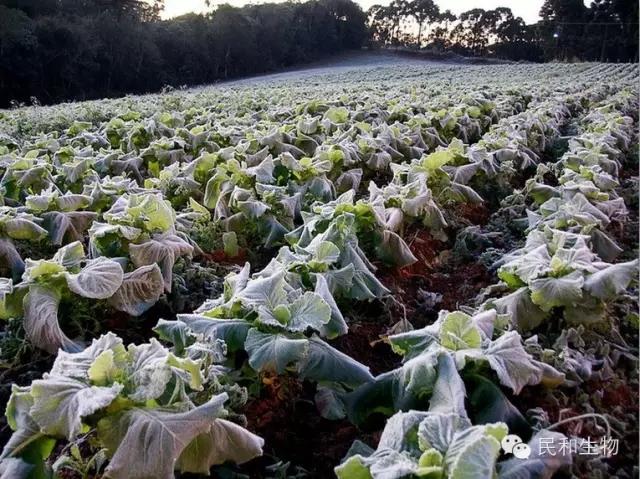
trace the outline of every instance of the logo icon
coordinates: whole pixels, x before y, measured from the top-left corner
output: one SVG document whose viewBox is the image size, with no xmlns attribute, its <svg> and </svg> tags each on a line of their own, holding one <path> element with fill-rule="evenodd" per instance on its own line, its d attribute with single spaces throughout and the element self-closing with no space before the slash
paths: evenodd
<svg viewBox="0 0 640 479">
<path fill-rule="evenodd" d="M 506 436 L 502 439 L 501 444 L 503 451 L 507 454 L 513 454 L 515 458 L 522 459 L 528 459 L 531 454 L 531 449 L 528 445 L 523 443 L 522 439 L 519 436 L 511 434 Z"/>
<path fill-rule="evenodd" d="M 511 434 L 513 435 L 508 435 L 503 438 L 501 442 L 502 449 L 508 454 L 513 452 L 514 446 L 523 442 L 519 436 Z"/>
<path fill-rule="evenodd" d="M 521 443 L 516 445 L 513 448 L 513 456 L 519 459 L 528 459 L 531 454 L 531 449 L 528 444 Z"/>
</svg>

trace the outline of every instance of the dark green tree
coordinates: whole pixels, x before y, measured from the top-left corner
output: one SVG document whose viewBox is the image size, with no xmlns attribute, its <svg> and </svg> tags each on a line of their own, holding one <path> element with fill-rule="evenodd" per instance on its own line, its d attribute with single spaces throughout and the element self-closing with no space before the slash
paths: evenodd
<svg viewBox="0 0 640 479">
<path fill-rule="evenodd" d="M 417 38 L 416 43 L 417 47 L 421 49 L 422 43 L 422 30 L 425 25 L 436 21 L 439 19 L 440 13 L 439 7 L 435 4 L 433 0 L 412 0 L 406 4 L 406 13 L 415 19 L 418 26 Z"/>
<path fill-rule="evenodd" d="M 367 38 L 366 16 L 359 6 L 350 0 L 311 0 L 301 3 L 248 5 L 241 8 L 221 4 L 206 15 L 192 14 L 164 21 L 158 18 L 163 6 L 163 0 L 0 0 L 0 106 L 8 106 L 12 100 L 28 102 L 32 96 L 44 103 L 66 100 L 77 100 L 160 90 L 165 85 L 178 86 L 200 84 L 243 75 L 254 74 L 309 61 L 347 49 L 360 48 Z"/>
<path fill-rule="evenodd" d="M 584 31 L 589 18 L 589 13 L 582 0 L 546 0 L 540 9 L 541 25 L 541 30 L 543 37 L 543 43 L 546 58 L 566 59 L 580 58 L 584 48 L 583 44 L 585 40 Z"/>
</svg>

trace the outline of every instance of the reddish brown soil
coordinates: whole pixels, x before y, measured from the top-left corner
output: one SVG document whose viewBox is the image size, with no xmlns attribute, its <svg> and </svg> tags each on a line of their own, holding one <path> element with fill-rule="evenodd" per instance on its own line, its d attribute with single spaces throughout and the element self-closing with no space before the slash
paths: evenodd
<svg viewBox="0 0 640 479">
<path fill-rule="evenodd" d="M 392 293 L 397 305 L 402 304 L 406 309 L 407 318 L 411 321 L 418 307 L 416 302 L 419 290 L 424 289 L 428 276 L 441 267 L 439 255 L 447 246 L 444 242 L 434 239 L 426 230 L 413 230 L 407 234 L 407 243 L 418 262 L 404 268 L 382 268 L 376 273 L 380 280 Z M 401 315 L 405 313 L 396 308 Z M 403 317 L 399 316 L 396 321 Z"/>
<path fill-rule="evenodd" d="M 472 225 L 484 225 L 488 223 L 492 212 L 487 208 L 485 204 L 457 203 L 454 208 L 454 216 L 465 220 Z"/>
<path fill-rule="evenodd" d="M 566 419 L 589 413 L 604 414 L 631 427 L 625 431 L 617 429 L 615 421 L 611 424 L 613 428 L 612 437 L 619 440 L 619 453 L 606 460 L 612 472 L 624 467 L 628 467 L 631 459 L 637 462 L 638 446 L 638 428 L 637 419 L 639 399 L 637 380 L 630 380 L 616 376 L 608 380 L 590 380 L 573 388 L 560 388 L 553 390 L 548 390 L 540 386 L 525 388 L 521 395 L 509 398 L 521 412 L 538 407 L 543 409 L 547 415 L 550 424 Z M 603 426 L 602 420 L 585 419 L 565 423 L 555 428 L 558 432 L 579 437 L 599 440 L 603 433 L 595 427 L 596 421 L 599 426 Z M 580 466 L 581 477 L 592 477 L 586 463 Z M 631 381 L 636 386 L 630 386 Z"/>
<path fill-rule="evenodd" d="M 416 310 L 420 310 L 417 300 L 419 296 L 419 290 L 442 294 L 442 301 L 439 305 L 441 309 L 454 310 L 460 305 L 464 304 L 477 295 L 481 289 L 491 284 L 494 279 L 484 266 L 478 263 L 457 264 L 448 244 L 432 238 L 430 234 L 424 230 L 418 230 L 407 236 L 407 242 L 418 261 L 412 265 L 401 269 L 381 270 L 378 275 L 383 283 L 392 291 L 396 300 L 404 305 L 407 311 L 407 317 L 412 323 L 416 320 L 415 327 L 422 322 L 420 317 L 415 318 Z"/>
<path fill-rule="evenodd" d="M 378 443 L 379 433 L 364 434 L 347 421 L 330 421 L 320 417 L 313 402 L 315 387 L 307 383 L 302 384 L 292 376 L 279 377 L 263 377 L 264 387 L 260 398 L 251 401 L 246 408 L 246 415 L 249 421 L 248 428 L 265 439 L 265 455 L 305 467 L 309 472 L 309 478 L 325 479 L 333 477 L 333 468 L 340 463 L 356 438 L 362 440 L 374 446 Z M 249 474 L 251 478 L 263 478 L 263 466 L 270 463 L 268 456 L 254 460 L 243 468 L 244 473 Z"/>
<path fill-rule="evenodd" d="M 615 378 L 609 381 L 589 381 L 584 386 L 584 392 L 592 397 L 602 394 L 599 405 L 598 412 L 611 415 L 627 425 L 635 425 L 632 429 L 623 432 L 620 438 L 614 431 L 613 436 L 619 439 L 619 452 L 607 461 L 614 471 L 620 468 L 629 466 L 629 460 L 631 459 L 637 462 L 638 454 L 638 425 L 637 421 L 638 413 L 639 396 L 637 387 L 632 387 L 625 381 Z M 597 433 L 592 433 L 588 430 L 587 435 L 598 437 Z M 635 422 L 630 418 L 635 418 Z"/>
<path fill-rule="evenodd" d="M 436 272 L 429 276 L 427 283 L 429 291 L 440 293 L 443 297 L 441 307 L 451 311 L 457 309 L 459 305 L 466 304 L 480 292 L 485 287 L 492 283 L 493 279 L 487 270 L 483 265 L 476 263 L 469 263 L 471 264 L 460 265 L 449 271 Z"/>
<path fill-rule="evenodd" d="M 246 249 L 241 248 L 238 255 L 233 257 L 229 256 L 222 250 L 218 250 L 211 252 L 203 252 L 202 259 L 207 263 L 211 263 L 225 265 L 233 264 L 242 266 L 246 262 L 248 257 L 248 253 Z"/>
<path fill-rule="evenodd" d="M 358 322 L 350 324 L 350 328 L 348 333 L 331 342 L 333 346 L 358 361 L 370 367 L 371 372 L 375 375 L 394 369 L 399 365 L 401 358 L 392 352 L 390 346 L 381 339 L 385 336 L 391 324 L 387 323 L 371 322 Z"/>
</svg>

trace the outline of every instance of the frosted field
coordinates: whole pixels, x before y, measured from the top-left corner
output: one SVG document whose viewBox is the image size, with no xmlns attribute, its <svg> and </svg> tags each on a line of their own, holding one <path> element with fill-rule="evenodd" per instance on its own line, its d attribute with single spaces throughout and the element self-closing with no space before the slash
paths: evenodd
<svg viewBox="0 0 640 479">
<path fill-rule="evenodd" d="M 390 55 L 356 55 L 294 71 L 162 94 L 0 111 L 0 290 L 2 403 L 7 404 L 0 477 L 108 477 L 122 479 L 187 477 L 183 473 L 217 477 L 460 478 L 530 478 L 572 473 L 580 477 L 631 477 L 637 460 L 638 354 L 638 66 L 621 64 L 523 64 L 474 66 L 406 59 Z"/>
</svg>

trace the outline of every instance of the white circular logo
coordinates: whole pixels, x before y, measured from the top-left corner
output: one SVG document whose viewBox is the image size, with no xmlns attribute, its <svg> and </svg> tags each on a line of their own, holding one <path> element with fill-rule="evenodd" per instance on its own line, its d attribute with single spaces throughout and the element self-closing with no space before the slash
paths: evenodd
<svg viewBox="0 0 640 479">
<path fill-rule="evenodd" d="M 519 436 L 515 435 L 507 435 L 502 439 L 501 444 L 502 448 L 505 453 L 512 453 L 515 446 L 523 442 Z"/>
<path fill-rule="evenodd" d="M 531 449 L 527 444 L 521 443 L 516 445 L 513 448 L 513 454 L 516 458 L 521 459 L 528 459 L 531 454 Z"/>
</svg>

